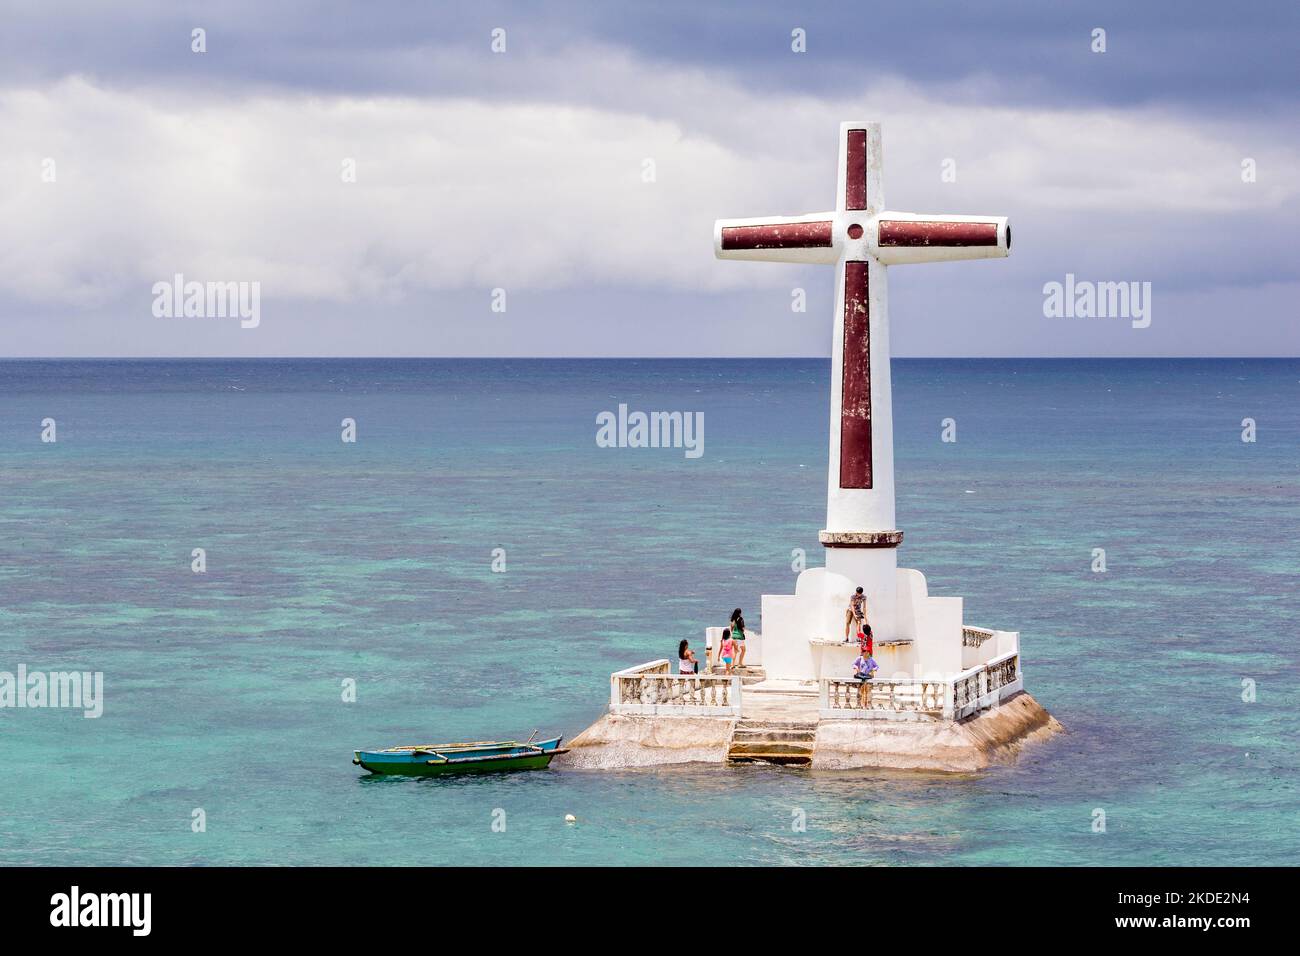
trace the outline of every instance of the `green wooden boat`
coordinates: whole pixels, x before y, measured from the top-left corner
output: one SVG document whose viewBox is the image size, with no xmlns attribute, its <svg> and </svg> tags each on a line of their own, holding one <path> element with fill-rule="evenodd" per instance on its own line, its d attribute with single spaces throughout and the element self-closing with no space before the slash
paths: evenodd
<svg viewBox="0 0 1300 956">
<path fill-rule="evenodd" d="M 375 775 L 429 776 L 541 769 L 547 768 L 554 756 L 568 751 L 559 747 L 562 737 L 535 742 L 531 736 L 528 741 L 480 741 L 445 744 L 399 746 L 379 751 L 354 751 L 353 763 Z"/>
</svg>

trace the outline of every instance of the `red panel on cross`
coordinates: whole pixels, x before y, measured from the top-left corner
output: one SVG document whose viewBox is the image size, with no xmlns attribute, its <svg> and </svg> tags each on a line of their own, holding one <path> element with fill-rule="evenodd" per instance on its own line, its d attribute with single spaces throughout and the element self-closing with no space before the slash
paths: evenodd
<svg viewBox="0 0 1300 956">
<path fill-rule="evenodd" d="M 853 129 L 846 132 L 846 154 L 845 210 L 862 210 L 867 208 L 867 195 L 866 182 L 867 158 L 866 129 Z"/>
<path fill-rule="evenodd" d="M 832 246 L 832 222 L 822 221 L 766 224 L 747 226 L 726 227 L 722 229 L 721 246 L 722 250 L 748 250 L 827 247 Z"/>
<path fill-rule="evenodd" d="M 841 388 L 840 488 L 872 489 L 872 443 L 868 263 L 864 261 L 845 261 L 842 381 Z"/>
<path fill-rule="evenodd" d="M 887 220 L 879 221 L 879 245 L 888 247 L 943 246 L 955 247 L 970 246 L 998 246 L 998 224 L 994 222 L 974 222 Z"/>
</svg>

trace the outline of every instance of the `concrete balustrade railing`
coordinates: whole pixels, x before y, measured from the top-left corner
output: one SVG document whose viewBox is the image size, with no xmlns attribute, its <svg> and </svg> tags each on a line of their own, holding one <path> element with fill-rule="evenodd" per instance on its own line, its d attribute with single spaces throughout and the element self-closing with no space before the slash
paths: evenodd
<svg viewBox="0 0 1300 956">
<path fill-rule="evenodd" d="M 1019 633 L 968 626 L 963 626 L 962 631 L 962 667 L 967 670 L 989 665 L 992 660 L 1019 650 Z"/>
<path fill-rule="evenodd" d="M 611 674 L 610 712 L 616 714 L 670 716 L 712 716 L 737 717 L 741 715 L 742 685 L 740 676 L 673 674 L 668 659 L 659 659 Z"/>
<path fill-rule="evenodd" d="M 911 679 L 878 679 L 864 681 L 824 678 L 820 683 L 821 698 L 819 712 L 821 718 L 876 719 L 937 719 L 958 720 L 992 706 L 1024 688 L 1017 651 L 996 657 L 987 663 L 964 671 L 947 680 Z"/>
<path fill-rule="evenodd" d="M 965 671 L 953 680 L 950 702 L 945 708 L 945 716 L 955 720 L 992 706 L 1014 693 L 1023 689 L 1023 681 L 1020 673 L 1018 652 L 1011 652 L 995 658 L 983 665 Z"/>
<path fill-rule="evenodd" d="M 820 682 L 821 692 L 820 714 L 824 717 L 894 717 L 900 714 L 937 715 L 942 713 L 947 686 L 944 682 L 908 679 L 877 679 L 862 681 L 825 678 Z"/>
</svg>

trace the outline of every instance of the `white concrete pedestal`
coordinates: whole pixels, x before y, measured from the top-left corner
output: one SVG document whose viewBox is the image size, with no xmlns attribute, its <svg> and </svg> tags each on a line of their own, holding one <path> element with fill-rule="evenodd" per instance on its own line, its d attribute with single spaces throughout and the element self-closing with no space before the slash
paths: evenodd
<svg viewBox="0 0 1300 956">
<path fill-rule="evenodd" d="M 762 665 L 769 679 L 815 681 L 824 678 L 850 678 L 857 653 L 856 643 L 843 644 L 845 613 L 859 580 L 868 598 L 868 619 L 873 629 L 876 661 L 881 665 L 880 678 L 926 678 L 951 675 L 962 671 L 962 599 L 958 597 L 930 597 L 924 576 L 917 570 L 895 568 L 895 549 L 833 549 L 828 557 L 828 567 L 804 570 L 798 577 L 794 595 L 763 595 L 762 600 Z M 884 581 L 892 581 L 893 587 L 882 586 Z"/>
</svg>

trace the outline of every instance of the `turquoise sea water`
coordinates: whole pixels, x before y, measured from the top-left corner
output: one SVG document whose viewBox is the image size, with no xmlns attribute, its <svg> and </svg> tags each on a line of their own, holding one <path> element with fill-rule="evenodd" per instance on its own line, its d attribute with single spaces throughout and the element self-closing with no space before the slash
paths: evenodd
<svg viewBox="0 0 1300 956">
<path fill-rule="evenodd" d="M 558 771 L 456 780 L 368 780 L 350 764 L 351 749 L 431 740 L 580 731 L 603 711 L 611 670 L 665 655 L 739 604 L 756 619 L 760 594 L 790 591 L 792 548 L 820 562 L 829 366 L 826 361 L 650 361 L 0 361 L 0 670 L 102 670 L 106 710 L 96 721 L 69 710 L 0 710 L 0 864 L 1278 864 L 1300 857 L 1300 663 L 1300 360 L 895 361 L 900 562 L 926 572 L 933 593 L 964 596 L 968 623 L 1021 631 L 1026 685 L 1070 730 L 1009 766 L 972 776 L 705 767 L 610 773 Z M 595 416 L 623 402 L 633 409 L 704 411 L 705 451 L 597 448 Z M 940 442 L 940 421 L 957 419 L 958 443 Z M 357 444 L 340 442 L 342 418 L 357 420 Z M 57 420 L 57 444 L 39 441 L 44 417 Z M 207 549 L 207 573 L 190 572 L 194 547 Z M 1106 548 L 1107 573 L 1092 573 L 1092 548 Z M 1258 442 L 1240 441 L 1244 417 L 1257 420 Z M 506 549 L 506 573 L 492 573 L 492 549 Z M 207 832 L 191 832 L 193 809 L 206 812 Z M 340 700 L 345 678 L 356 680 L 356 703 Z M 1106 833 L 1092 832 L 1096 808 L 1106 811 Z M 1243 702 L 1243 679 L 1255 681 L 1257 700 Z M 791 829 L 794 811 L 806 813 L 806 833 Z"/>
</svg>

